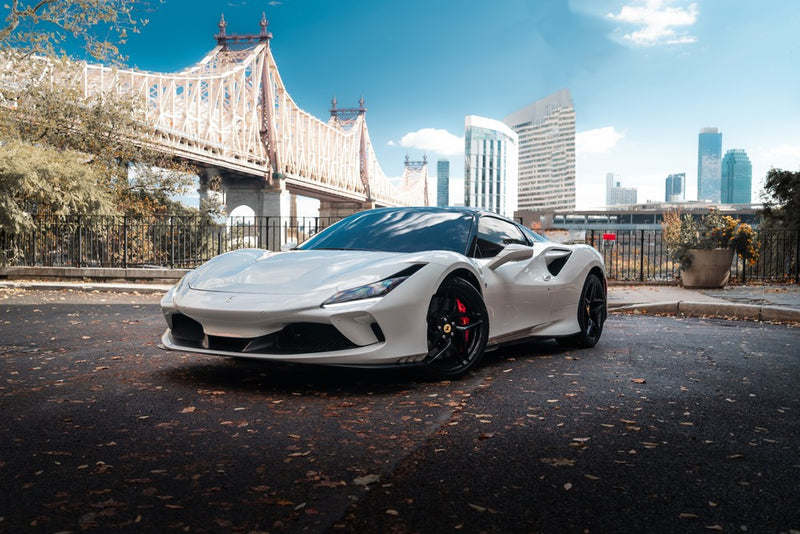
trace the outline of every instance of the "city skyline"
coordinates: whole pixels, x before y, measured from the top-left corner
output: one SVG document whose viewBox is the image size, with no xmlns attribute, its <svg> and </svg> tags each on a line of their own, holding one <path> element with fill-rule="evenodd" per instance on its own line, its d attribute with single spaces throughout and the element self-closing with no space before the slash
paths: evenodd
<svg viewBox="0 0 800 534">
<path fill-rule="evenodd" d="M 218 3 L 169 0 L 145 16 L 151 21 L 122 48 L 130 64 L 145 70 L 172 72 L 193 64 L 212 48 L 220 14 L 225 13 L 229 33 L 257 33 L 262 11 L 266 13 L 273 36 L 271 46 L 287 90 L 302 109 L 325 120 L 333 96 L 344 107 L 353 105 L 364 95 L 372 142 L 387 176 L 401 177 L 403 157 L 451 160 L 451 203 L 463 197 L 464 117 L 471 114 L 499 118 L 565 87 L 572 93 L 576 112 L 576 183 L 578 208 L 596 206 L 603 195 L 605 174 L 612 171 L 637 185 L 640 201 L 661 199 L 666 175 L 686 172 L 686 199 L 696 198 L 696 131 L 710 123 L 725 132 L 725 146 L 746 148 L 752 162 L 754 199 L 770 166 L 800 170 L 800 102 L 796 97 L 797 73 L 788 67 L 797 47 L 794 31 L 800 23 L 800 12 L 789 0 L 757 4 L 745 1 L 581 0 L 542 3 L 505 0 L 487 4 L 466 0 L 455 8 L 448 2 L 350 2 L 335 4 L 292 1 Z M 734 66 L 737 73 L 737 84 L 723 83 Z"/>
</svg>

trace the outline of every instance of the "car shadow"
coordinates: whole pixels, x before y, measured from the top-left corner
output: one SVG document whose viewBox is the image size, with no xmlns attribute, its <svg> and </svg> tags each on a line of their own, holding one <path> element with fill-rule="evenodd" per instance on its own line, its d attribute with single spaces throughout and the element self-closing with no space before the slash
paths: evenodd
<svg viewBox="0 0 800 534">
<path fill-rule="evenodd" d="M 360 393 L 369 392 L 389 394 L 419 386 L 425 380 L 420 368 L 373 369 L 271 362 L 264 361 L 221 357 L 171 368 L 165 372 L 167 378 L 172 382 L 195 386 L 199 384 L 206 387 L 225 388 L 249 392 L 280 393 L 290 394 L 294 392 L 311 390 L 327 393 Z"/>
<path fill-rule="evenodd" d="M 227 388 L 246 392 L 287 393 L 311 390 L 324 393 L 359 393 L 390 394 L 437 384 L 460 383 L 468 385 L 480 382 L 500 368 L 519 360 L 565 354 L 567 350 L 551 340 L 529 340 L 502 346 L 486 353 L 483 362 L 474 370 L 460 377 L 449 380 L 436 379 L 426 375 L 422 367 L 367 368 L 332 366 L 273 362 L 240 358 L 202 357 L 196 362 L 175 366 L 163 372 L 171 382 L 192 386 L 200 385 L 211 388 Z"/>
</svg>

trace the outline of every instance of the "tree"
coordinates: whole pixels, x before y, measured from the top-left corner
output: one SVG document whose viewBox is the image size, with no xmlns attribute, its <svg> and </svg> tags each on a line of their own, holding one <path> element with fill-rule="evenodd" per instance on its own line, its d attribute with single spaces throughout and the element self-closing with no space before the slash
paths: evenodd
<svg viewBox="0 0 800 534">
<path fill-rule="evenodd" d="M 12 50 L 24 53 L 55 57 L 67 55 L 67 48 L 82 48 L 86 56 L 101 62 L 121 63 L 124 59 L 117 45 L 125 43 L 129 34 L 138 33 L 141 27 L 147 24 L 147 20 L 138 18 L 135 14 L 149 10 L 149 2 L 122 0 L 38 0 L 34 1 L 10 0 L 0 10 L 0 15 L 4 15 L 4 25 L 0 25 L 0 51 Z"/>
<path fill-rule="evenodd" d="M 800 230 L 800 171 L 794 172 L 773 168 L 768 173 L 762 196 L 763 204 L 763 214 L 766 227 L 777 229 Z"/>
<path fill-rule="evenodd" d="M 140 119 L 140 111 L 131 99 L 111 94 L 86 99 L 72 74 L 76 65 L 64 60 L 37 60 L 24 62 L 25 69 L 16 69 L 17 75 L 13 83 L 6 83 L 0 92 L 0 96 L 5 102 L 0 101 L 0 139 L 13 140 L 29 144 L 27 150 L 34 151 L 44 147 L 83 154 L 82 161 L 92 169 L 84 175 L 95 182 L 86 191 L 103 189 L 106 196 L 110 196 L 121 213 L 141 213 L 166 212 L 171 205 L 170 196 L 184 192 L 192 183 L 189 166 L 140 142 L 151 136 L 150 128 Z M 64 207 L 79 208 L 60 204 L 58 197 L 48 197 L 51 212 L 62 212 Z M 129 180 L 129 169 L 133 161 L 148 172 L 140 171 L 133 180 Z M 0 181 L 0 194 L 12 193 L 2 188 L 9 181 Z M 43 154 L 40 159 L 49 159 L 51 154 Z M 148 169 L 163 169 L 157 172 Z M 34 176 L 33 171 L 25 176 Z"/>
<path fill-rule="evenodd" d="M 193 183 L 187 167 L 141 142 L 152 134 L 133 100 L 109 93 L 86 99 L 82 84 L 82 64 L 68 60 L 65 55 L 67 45 L 74 45 L 74 39 L 82 40 L 86 54 L 99 60 L 114 61 L 122 59 L 117 45 L 124 43 L 128 31 L 135 31 L 147 21 L 134 19 L 134 8 L 141 9 L 150 5 L 142 1 L 120 0 L 40 0 L 36 2 L 13 0 L 6 8 L 5 26 L 0 26 L 0 140 L 19 141 L 18 150 L 27 152 L 44 151 L 40 156 L 27 158 L 27 162 L 52 160 L 54 154 L 44 149 L 51 148 L 69 153 L 89 167 L 83 175 L 92 184 L 84 184 L 86 192 L 102 192 L 95 203 L 71 204 L 52 195 L 42 199 L 48 212 L 78 214 L 94 205 L 104 207 L 109 196 L 119 212 L 129 214 L 167 212 L 176 208 L 170 197 L 185 191 Z M 24 219 L 9 222 L 22 214 L 10 205 L 0 209 L 8 209 L 0 218 L 6 228 L 24 226 Z M 0 177 L 0 196 L 14 197 L 18 191 L 34 191 L 36 184 L 11 190 L 5 188 L 17 179 Z M 175 171 L 139 172 L 131 182 L 128 171 L 133 161 L 144 169 L 171 169 Z M 17 176 L 29 180 L 38 175 L 35 168 Z"/>
<path fill-rule="evenodd" d="M 0 229 L 10 234 L 17 234 L 33 227 L 32 212 L 47 208 L 54 215 L 93 213 L 98 214 L 108 214 L 114 211 L 113 199 L 93 166 L 86 161 L 87 155 L 71 150 L 62 150 L 41 146 L 37 147 L 21 141 L 4 141 L 0 147 L 0 221 Z"/>
</svg>

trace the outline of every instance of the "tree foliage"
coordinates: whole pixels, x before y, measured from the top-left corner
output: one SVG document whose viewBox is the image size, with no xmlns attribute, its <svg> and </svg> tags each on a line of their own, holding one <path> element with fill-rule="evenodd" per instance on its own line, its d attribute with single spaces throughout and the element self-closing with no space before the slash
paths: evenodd
<svg viewBox="0 0 800 534">
<path fill-rule="evenodd" d="M 773 168 L 768 173 L 762 196 L 763 204 L 763 213 L 766 227 L 777 229 L 800 230 L 800 171 L 794 172 Z"/>
<path fill-rule="evenodd" d="M 67 55 L 67 49 L 82 48 L 86 57 L 102 62 L 121 63 L 124 59 L 118 45 L 125 43 L 130 33 L 138 33 L 148 20 L 138 17 L 138 13 L 147 13 L 150 3 L 140 1 L 122 0 L 38 0 L 34 1 L 18 0 L 9 0 L 0 10 L 0 14 L 5 15 L 0 31 L 0 51 L 14 50 L 25 53 L 54 57 Z"/>
<path fill-rule="evenodd" d="M 133 98 L 110 93 L 86 97 L 82 81 L 82 63 L 69 61 L 64 54 L 68 45 L 74 48 L 74 39 L 82 40 L 86 54 L 100 60 L 115 62 L 122 58 L 116 45 L 123 43 L 128 32 L 137 30 L 147 21 L 134 19 L 134 8 L 141 9 L 150 4 L 139 0 L 41 0 L 34 2 L 15 0 L 5 6 L 5 26 L 0 25 L 0 141 L 11 143 L 5 148 L 23 156 L 15 166 L 13 175 L 0 175 L 0 195 L 6 199 L 0 206 L 0 224 L 4 229 L 25 227 L 24 211 L 20 211 L 18 201 L 28 204 L 34 202 L 45 212 L 63 214 L 84 214 L 93 209 L 129 214 L 167 213 L 181 210 L 171 198 L 186 191 L 193 183 L 189 167 L 150 147 L 146 140 L 153 136 Z M 46 177 L 56 185 L 72 180 L 85 182 L 76 187 L 86 195 L 94 195 L 94 202 L 73 202 L 70 198 L 41 194 L 47 189 L 41 181 Z M 81 174 L 70 165 L 51 165 L 44 173 L 42 164 L 58 160 L 56 151 L 60 151 L 63 160 L 85 167 Z M 11 172 L 11 166 L 5 165 L 0 173 Z M 21 194 L 31 194 L 36 198 L 22 199 Z M 139 172 L 130 174 L 129 169 L 135 165 Z M 19 167 L 24 163 L 32 166 L 26 169 Z"/>
<path fill-rule="evenodd" d="M 98 205 L 104 204 L 106 197 L 111 197 L 119 213 L 152 213 L 165 212 L 173 206 L 170 196 L 184 192 L 192 183 L 188 166 L 172 159 L 169 155 L 150 148 L 145 141 L 153 134 L 140 116 L 140 111 L 131 99 L 112 94 L 85 99 L 81 88 L 70 73 L 74 66 L 67 61 L 39 60 L 25 63 L 25 68 L 15 72 L 25 74 L 14 83 L 6 83 L 0 94 L 0 138 L 27 144 L 25 151 L 44 151 L 39 160 L 52 159 L 47 148 L 84 155 L 80 159 L 87 168 L 86 177 L 93 182 L 87 185 L 87 191 L 104 191 L 103 199 L 98 198 Z M 47 197 L 49 211 L 60 212 L 67 208 L 78 209 L 77 205 L 61 204 L 57 197 Z M 131 181 L 128 170 L 134 162 L 139 170 Z M 0 194 L 11 193 L 2 188 L 4 182 L 0 182 Z M 36 156 L 24 161 L 37 161 Z M 35 170 L 25 175 L 34 177 Z M 78 174 L 70 177 L 79 180 Z"/>
<path fill-rule="evenodd" d="M 36 147 L 18 140 L 4 142 L 0 148 L 0 222 L 0 229 L 15 234 L 31 228 L 33 223 L 32 215 L 41 209 L 46 209 L 54 215 L 81 214 L 109 214 L 115 211 L 113 200 L 103 183 L 103 178 L 87 160 L 86 154 L 70 150 L 61 150 L 45 146 Z"/>
</svg>

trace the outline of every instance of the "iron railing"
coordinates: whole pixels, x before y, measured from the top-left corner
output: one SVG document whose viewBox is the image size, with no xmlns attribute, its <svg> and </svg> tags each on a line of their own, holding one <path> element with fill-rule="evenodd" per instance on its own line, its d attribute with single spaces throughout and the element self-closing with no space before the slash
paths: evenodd
<svg viewBox="0 0 800 534">
<path fill-rule="evenodd" d="M 314 217 L 289 218 L 285 217 L 233 217 L 221 224 L 207 218 L 174 216 L 129 217 L 125 216 L 77 216 L 73 217 L 37 217 L 32 231 L 15 234 L 0 231 L 0 265 L 84 267 L 118 267 L 122 268 L 143 267 L 192 268 L 219 254 L 241 248 L 260 248 L 279 250 L 281 246 L 292 241 L 300 242 L 333 223 L 338 219 Z"/>
<path fill-rule="evenodd" d="M 671 259 L 661 230 L 586 230 L 585 242 L 593 246 L 602 253 L 609 279 L 623 281 L 656 282 L 665 282 L 674 281 L 679 275 L 680 267 L 678 262 Z M 758 259 L 753 263 L 748 262 L 735 255 L 732 263 L 731 272 L 732 280 L 744 283 L 750 280 L 779 282 L 800 283 L 800 231 L 790 231 L 782 230 L 770 231 L 762 230 L 757 232 L 757 240 L 760 253 Z"/>
<path fill-rule="evenodd" d="M 240 248 L 254 247 L 274 250 L 291 241 L 301 242 L 338 220 L 315 217 L 288 218 L 284 217 L 235 217 L 223 224 L 206 218 L 173 216 L 131 217 L 125 216 L 93 216 L 71 217 L 36 216 L 34 230 L 16 234 L 0 231 L 0 265 L 87 267 L 146 267 L 193 268 L 221 253 Z M 584 241 L 602 252 L 609 279 L 622 281 L 673 282 L 679 274 L 679 265 L 670 258 L 660 230 L 615 230 L 587 230 Z M 732 268 L 732 278 L 743 283 L 751 280 L 800 283 L 800 231 L 764 231 L 757 232 L 760 250 L 759 259 L 752 265 L 735 256 Z"/>
</svg>

